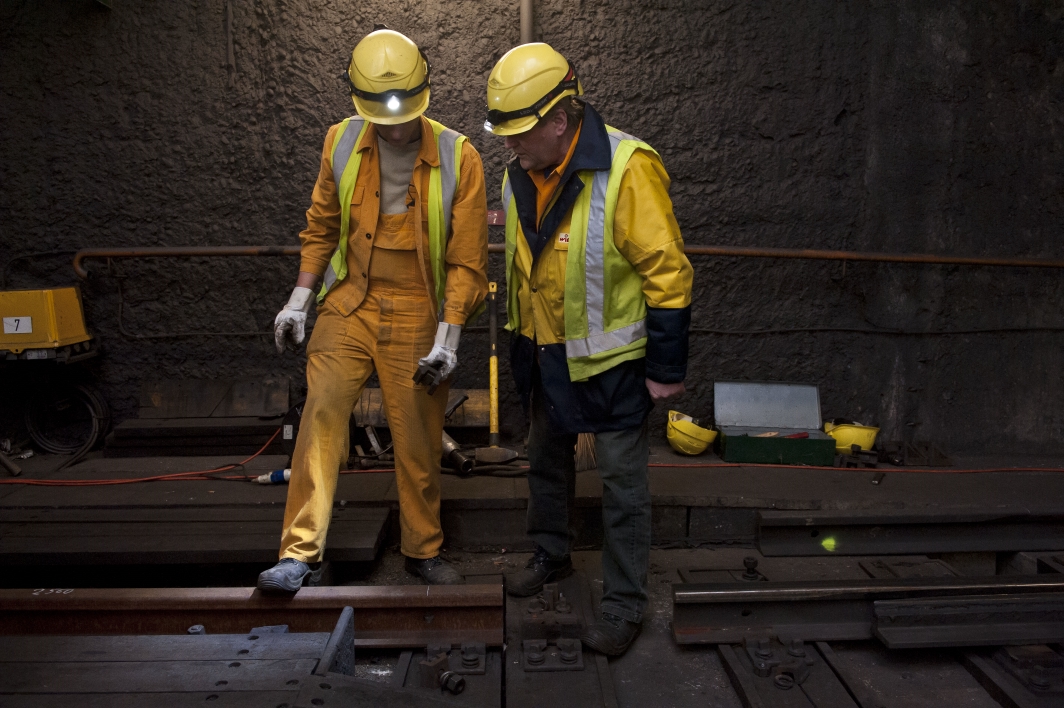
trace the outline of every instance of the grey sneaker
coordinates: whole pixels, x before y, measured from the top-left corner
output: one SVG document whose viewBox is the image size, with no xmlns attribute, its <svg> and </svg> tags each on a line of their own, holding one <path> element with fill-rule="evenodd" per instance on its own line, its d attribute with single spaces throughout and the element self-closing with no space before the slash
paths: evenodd
<svg viewBox="0 0 1064 708">
<path fill-rule="evenodd" d="M 320 563 L 315 564 L 316 568 L 295 559 L 283 558 L 275 566 L 260 573 L 257 584 L 258 589 L 264 592 L 285 592 L 292 593 L 297 592 L 308 578 L 312 581 L 316 580 L 315 573 L 319 578 L 323 570 Z"/>
<path fill-rule="evenodd" d="M 421 577 L 430 585 L 447 585 L 462 584 L 464 579 L 451 565 L 444 561 L 438 555 L 431 558 L 423 559 L 405 558 L 405 568 L 407 572 Z"/>
</svg>

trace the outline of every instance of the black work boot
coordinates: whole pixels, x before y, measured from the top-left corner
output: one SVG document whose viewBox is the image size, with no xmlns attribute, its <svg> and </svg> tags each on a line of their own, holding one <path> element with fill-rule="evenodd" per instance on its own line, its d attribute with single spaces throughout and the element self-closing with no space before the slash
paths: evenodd
<svg viewBox="0 0 1064 708">
<path fill-rule="evenodd" d="M 431 558 L 425 559 L 405 558 L 405 568 L 407 572 L 421 577 L 430 585 L 447 585 L 462 584 L 465 579 L 451 566 L 438 555 Z"/>
<path fill-rule="evenodd" d="M 322 566 L 321 562 L 311 565 L 293 558 L 283 558 L 275 566 L 260 573 L 257 584 L 258 589 L 264 592 L 282 592 L 293 593 L 298 591 L 305 581 L 315 583 L 319 580 L 322 573 Z"/>
<path fill-rule="evenodd" d="M 582 644 L 603 654 L 611 656 L 619 656 L 624 654 L 641 630 L 641 624 L 632 622 L 608 613 L 603 613 L 601 619 L 587 629 L 580 637 Z"/>
<path fill-rule="evenodd" d="M 537 546 L 534 554 L 527 564 L 525 568 L 505 575 L 505 586 L 507 594 L 517 597 L 529 597 L 541 591 L 545 583 L 557 581 L 570 575 L 573 571 L 570 555 L 555 559 L 551 558 L 546 551 Z"/>
</svg>

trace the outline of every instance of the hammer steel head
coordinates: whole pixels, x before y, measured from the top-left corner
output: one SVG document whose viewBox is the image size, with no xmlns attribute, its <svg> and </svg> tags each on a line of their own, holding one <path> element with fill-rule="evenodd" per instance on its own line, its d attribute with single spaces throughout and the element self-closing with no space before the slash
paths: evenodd
<svg viewBox="0 0 1064 708">
<path fill-rule="evenodd" d="M 419 366 L 413 377 L 413 381 L 419 385 L 427 385 L 429 395 L 433 395 L 443 379 L 442 372 L 442 364 L 438 363 L 426 363 Z"/>
<path fill-rule="evenodd" d="M 477 464 L 507 464 L 518 458 L 519 453 L 510 449 L 499 447 L 482 447 L 476 449 L 475 456 Z"/>
</svg>

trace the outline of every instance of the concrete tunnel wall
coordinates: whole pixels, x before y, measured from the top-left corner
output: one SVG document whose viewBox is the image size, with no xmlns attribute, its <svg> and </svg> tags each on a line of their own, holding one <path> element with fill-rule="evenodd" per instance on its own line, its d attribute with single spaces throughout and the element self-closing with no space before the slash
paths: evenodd
<svg viewBox="0 0 1064 708">
<path fill-rule="evenodd" d="M 590 100 L 611 123 L 654 144 L 670 172 L 676 213 L 687 243 L 1064 258 L 1064 4 L 1060 0 L 974 3 L 941 0 L 613 2 L 537 2 L 536 33 L 576 63 Z M 354 43 L 380 21 L 420 43 L 433 64 L 432 116 L 468 135 L 483 157 L 493 209 L 506 156 L 500 140 L 483 132 L 485 80 L 495 60 L 519 40 L 517 3 L 305 0 L 196 0 L 169 2 L 114 1 L 111 11 L 92 0 L 0 1 L 0 266 L 18 254 L 93 246 L 294 244 L 301 229 L 327 126 L 354 112 L 339 75 Z M 1064 278 L 1060 271 L 697 258 L 689 390 L 676 407 L 695 416 L 711 416 L 713 380 L 780 380 L 818 383 L 825 417 L 846 416 L 883 426 L 882 439 L 932 439 L 948 450 L 1064 451 L 1064 383 L 1060 374 L 1064 319 Z M 221 336 L 134 340 L 118 331 L 118 283 L 125 289 L 125 331 L 135 334 L 266 331 L 295 281 L 296 258 L 122 261 L 90 264 L 96 275 L 82 287 L 88 324 L 106 346 L 106 356 L 89 365 L 120 419 L 135 415 L 138 384 L 145 379 L 288 375 L 302 386 L 306 357 L 276 354 L 269 337 Z M 8 287 L 37 287 L 75 282 L 68 256 L 46 256 L 12 267 Z M 487 335 L 472 331 L 463 338 L 456 387 L 487 386 Z M 503 355 L 501 370 L 504 435 L 520 439 L 524 423 Z M 1022 332 L 891 335 L 844 331 L 869 328 L 930 332 L 1025 328 Z M 652 413 L 652 431 L 662 440 L 665 409 Z M 492 256 L 491 278 L 503 281 L 502 259 Z"/>
</svg>

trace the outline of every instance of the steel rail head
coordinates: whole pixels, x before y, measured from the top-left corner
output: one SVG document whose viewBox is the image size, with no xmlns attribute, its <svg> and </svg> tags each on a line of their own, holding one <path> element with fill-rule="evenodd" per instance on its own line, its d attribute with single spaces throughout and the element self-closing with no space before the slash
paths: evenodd
<svg viewBox="0 0 1064 708">
<path fill-rule="evenodd" d="M 501 584 L 446 586 L 343 586 L 304 588 L 291 596 L 265 596 L 253 588 L 35 589 L 0 590 L 0 634 L 180 634 L 190 625 L 201 624 L 213 633 L 241 633 L 248 627 L 287 624 L 295 631 L 330 631 L 335 627 L 337 613 L 345 607 L 354 608 L 356 643 L 360 646 L 387 647 L 423 646 L 433 643 L 479 641 L 496 647 L 502 643 L 504 598 Z"/>
<path fill-rule="evenodd" d="M 297 609 L 338 608 L 349 606 L 360 609 L 504 606 L 502 585 L 482 584 L 445 586 L 339 586 L 305 587 L 292 595 L 266 595 L 254 588 L 229 587 L 215 588 L 137 588 L 49 590 L 25 589 L 0 589 L 0 612 L 6 612 L 60 608 L 70 610 L 137 609 L 252 609 L 284 607 Z"/>
<path fill-rule="evenodd" d="M 744 582 L 713 584 L 677 584 L 672 587 L 674 604 L 702 604 L 890 599 L 936 596 L 1050 592 L 1064 591 L 1064 578 L 1053 575 L 1042 576 L 992 576 L 983 578 L 948 577 L 851 580 L 841 581 L 803 581 L 748 583 Z"/>
</svg>

